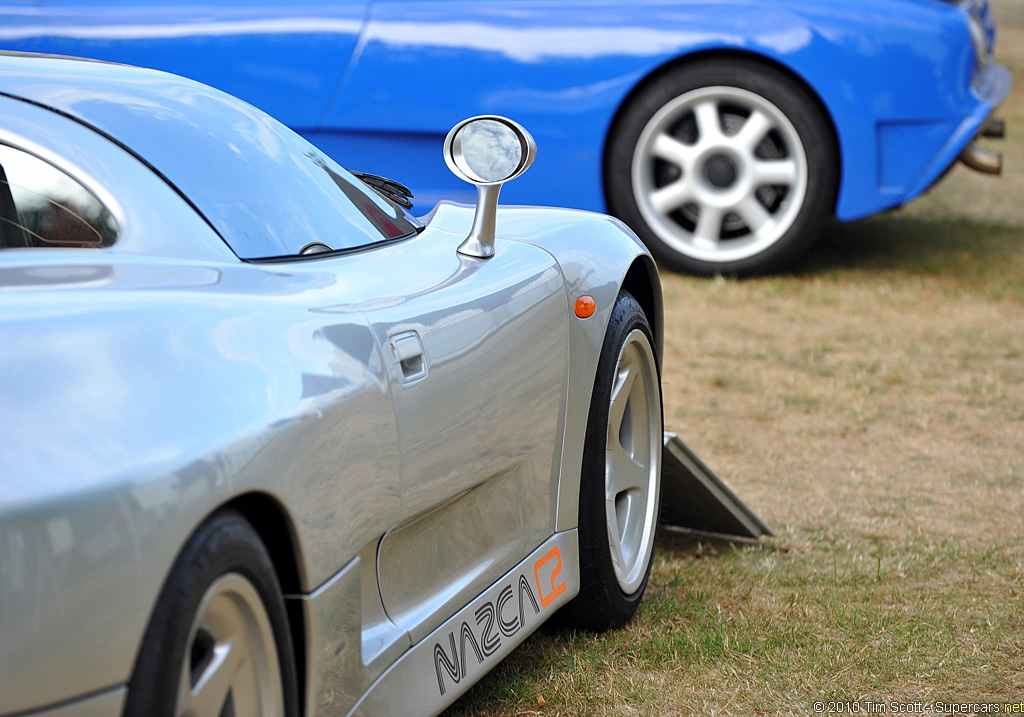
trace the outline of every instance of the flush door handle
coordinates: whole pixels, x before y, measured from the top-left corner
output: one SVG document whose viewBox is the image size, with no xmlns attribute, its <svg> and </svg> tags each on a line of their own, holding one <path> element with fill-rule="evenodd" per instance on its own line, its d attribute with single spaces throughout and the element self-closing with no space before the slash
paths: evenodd
<svg viewBox="0 0 1024 717">
<path fill-rule="evenodd" d="M 401 369 L 403 380 L 407 383 L 424 378 L 427 374 L 427 363 L 422 341 L 415 331 L 394 335 L 390 340 L 391 350 Z"/>
</svg>

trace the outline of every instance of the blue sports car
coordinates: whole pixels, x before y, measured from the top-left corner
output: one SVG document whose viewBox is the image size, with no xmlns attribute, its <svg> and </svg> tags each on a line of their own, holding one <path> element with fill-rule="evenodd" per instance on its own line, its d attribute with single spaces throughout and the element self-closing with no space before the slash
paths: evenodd
<svg viewBox="0 0 1024 717">
<path fill-rule="evenodd" d="M 425 209 L 438 199 L 464 196 L 465 189 L 435 161 L 448 128 L 463 117 L 484 113 L 514 116 L 532 129 L 543 149 L 531 174 L 507 192 L 510 201 L 607 211 L 628 222 L 665 266 L 701 274 L 765 272 L 785 266 L 811 244 L 829 214 L 848 221 L 908 202 L 930 186 L 958 158 L 983 171 L 998 172 L 1000 157 L 972 143 L 978 133 L 1001 134 L 1001 123 L 988 120 L 1011 86 L 1009 72 L 991 61 L 996 33 L 987 0 L 636 0 L 313 0 L 288 4 L 264 0 L 178 3 L 167 0 L 41 0 L 5 3 L 0 13 L 0 48 L 84 56 L 166 69 L 232 92 L 280 119 L 330 155 L 378 175 L 403 175 Z"/>
</svg>

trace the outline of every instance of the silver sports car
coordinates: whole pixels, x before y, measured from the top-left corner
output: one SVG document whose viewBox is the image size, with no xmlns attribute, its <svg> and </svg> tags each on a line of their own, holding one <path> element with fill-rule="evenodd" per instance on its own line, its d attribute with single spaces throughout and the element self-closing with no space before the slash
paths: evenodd
<svg viewBox="0 0 1024 717">
<path fill-rule="evenodd" d="M 659 506 L 662 416 L 659 370 L 663 310 L 657 269 L 643 246 L 621 223 L 599 214 L 523 207 L 495 209 L 500 185 L 527 169 L 536 149 L 525 129 L 501 117 L 474 118 L 455 127 L 444 145 L 444 160 L 479 190 L 477 207 L 443 203 L 419 220 L 406 212 L 407 190 L 394 180 L 350 173 L 268 116 L 229 96 L 175 75 L 60 57 L 0 56 L 0 633 L 0 713 L 23 715 L 238 715 L 429 714 L 441 711 L 549 617 L 592 630 L 617 626 L 632 617 L 648 582 Z"/>
</svg>

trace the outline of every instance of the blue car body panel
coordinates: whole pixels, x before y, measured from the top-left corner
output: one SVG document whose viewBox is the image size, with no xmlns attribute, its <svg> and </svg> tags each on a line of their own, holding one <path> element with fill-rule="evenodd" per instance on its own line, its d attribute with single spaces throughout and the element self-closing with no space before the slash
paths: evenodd
<svg viewBox="0 0 1024 717">
<path fill-rule="evenodd" d="M 0 48 L 78 55 L 158 67 L 212 84 L 261 107 L 352 168 L 395 177 L 415 190 L 418 210 L 428 209 L 438 198 L 470 199 L 473 192 L 436 162 L 446 130 L 466 116 L 490 112 L 517 118 L 536 136 L 540 150 L 532 172 L 505 190 L 506 201 L 606 210 L 602 167 L 609 129 L 635 89 L 675 64 L 697 56 L 724 54 L 751 56 L 783 68 L 804 83 L 820 100 L 834 124 L 840 159 L 840 188 L 834 213 L 846 221 L 908 202 L 934 182 L 974 136 L 1009 89 L 1009 76 L 999 65 L 979 68 L 966 19 L 968 11 L 983 19 L 991 55 L 995 28 L 985 0 L 955 4 L 933 0 L 865 0 L 854 5 L 836 0 L 645 0 L 628 4 L 606 0 L 321 0 L 293 7 L 274 2 L 190 4 L 45 0 L 34 5 L 8 5 L 0 11 Z"/>
<path fill-rule="evenodd" d="M 333 97 L 363 28 L 369 3 L 365 0 L 308 0 L 300 6 L 279 3 L 228 0 L 224 2 L 184 3 L 120 0 L 89 2 L 78 0 L 43 0 L 31 3 L 6 3 L 0 9 L 1 49 L 79 56 L 167 70 L 233 93 L 292 127 L 314 127 Z"/>
</svg>

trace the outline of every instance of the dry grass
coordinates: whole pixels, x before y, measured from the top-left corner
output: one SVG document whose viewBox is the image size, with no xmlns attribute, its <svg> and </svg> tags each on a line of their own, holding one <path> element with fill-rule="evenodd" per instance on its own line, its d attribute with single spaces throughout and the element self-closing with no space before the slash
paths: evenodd
<svg viewBox="0 0 1024 717">
<path fill-rule="evenodd" d="M 744 282 L 664 276 L 668 327 L 664 380 L 667 420 L 779 533 L 769 545 L 741 548 L 663 532 L 648 597 L 637 619 L 625 629 L 604 635 L 545 633 L 535 636 L 452 709 L 452 714 L 541 715 L 686 715 L 811 714 L 814 700 L 933 701 L 1019 701 L 1024 698 L 1024 313 L 1024 139 L 1024 99 L 1017 90 L 1003 109 L 1010 126 L 1005 177 L 994 179 L 958 168 L 936 190 L 904 210 L 850 225 L 833 225 L 821 245 L 790 275 Z M 993 0 L 1002 28 L 999 55 L 1024 80 L 1024 7 L 1016 0 Z"/>
</svg>

